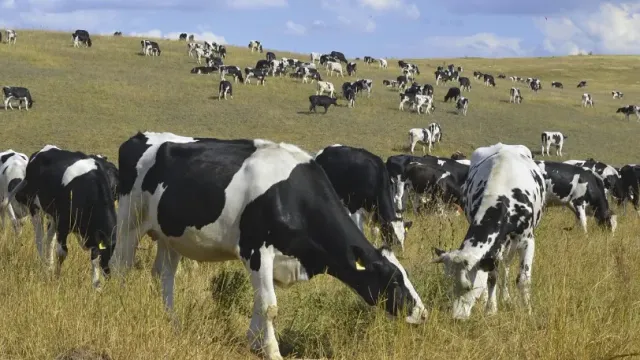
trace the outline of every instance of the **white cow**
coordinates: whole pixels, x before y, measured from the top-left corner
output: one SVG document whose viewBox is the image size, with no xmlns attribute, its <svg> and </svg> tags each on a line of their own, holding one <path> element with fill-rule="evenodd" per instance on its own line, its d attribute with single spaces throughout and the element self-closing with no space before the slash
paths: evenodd
<svg viewBox="0 0 640 360">
<path fill-rule="evenodd" d="M 582 96 L 582 106 L 585 107 L 589 106 L 593 107 L 593 99 L 591 95 L 587 93 L 584 93 Z"/>
<path fill-rule="evenodd" d="M 15 31 L 10 29 L 7 29 L 6 32 L 5 32 L 8 44 L 15 44 L 17 39 L 17 35 Z"/>
<path fill-rule="evenodd" d="M 550 146 L 553 145 L 556 147 L 556 156 L 562 156 L 562 151 L 564 140 L 569 137 L 560 132 L 554 131 L 546 131 L 541 134 L 542 150 L 542 156 L 546 155 L 545 154 L 545 148 L 547 156 L 550 156 L 549 151 Z"/>
<path fill-rule="evenodd" d="M 332 97 L 335 91 L 334 85 L 332 83 L 325 81 L 318 81 L 317 84 L 317 90 L 316 95 L 321 95 L 324 93 L 329 93 L 329 96 Z"/>
<path fill-rule="evenodd" d="M 415 146 L 418 142 L 422 143 L 423 156 L 425 153 L 425 145 L 429 146 L 428 147 L 428 153 L 431 154 L 432 147 L 433 143 L 433 138 L 432 134 L 428 128 L 413 128 L 409 130 L 409 141 L 411 154 L 414 154 L 414 150 Z"/>
<path fill-rule="evenodd" d="M 11 190 L 13 190 L 18 183 L 26 177 L 26 167 L 28 163 L 28 158 L 25 154 L 16 152 L 11 149 L 1 152 L 0 153 L 0 199 L 6 198 Z M 5 226 L 5 212 L 8 213 L 16 234 L 21 234 L 21 223 L 29 214 L 29 209 L 15 200 L 15 198 L 8 203 L 7 208 L 0 208 L 0 220 L 3 229 Z"/>
<path fill-rule="evenodd" d="M 320 61 L 321 54 L 316 52 L 311 52 L 310 55 L 310 62 L 315 63 Z"/>
<path fill-rule="evenodd" d="M 519 88 L 512 87 L 510 90 L 510 103 L 515 103 L 520 104 L 522 100 L 522 98 L 521 93 Z"/>
<path fill-rule="evenodd" d="M 333 76 L 334 71 L 335 72 L 340 74 L 340 76 L 344 77 L 343 73 L 343 69 L 341 64 L 337 62 L 332 62 L 330 61 L 326 63 L 327 73 L 327 75 Z"/>
<path fill-rule="evenodd" d="M 377 60 L 379 61 L 379 67 L 382 68 L 388 68 L 388 63 L 386 59 L 381 58 Z"/>
</svg>

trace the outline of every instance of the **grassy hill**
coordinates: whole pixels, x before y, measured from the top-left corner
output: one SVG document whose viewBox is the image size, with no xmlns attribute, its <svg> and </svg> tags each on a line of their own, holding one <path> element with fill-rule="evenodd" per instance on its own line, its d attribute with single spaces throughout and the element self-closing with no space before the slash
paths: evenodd
<svg viewBox="0 0 640 360">
<path fill-rule="evenodd" d="M 436 111 L 431 116 L 398 111 L 398 93 L 382 86 L 382 79 L 398 76 L 397 62 L 390 58 L 388 71 L 359 63 L 358 77 L 374 79 L 372 98 L 358 97 L 355 108 L 331 108 L 327 115 L 308 115 L 308 96 L 315 93 L 315 86 L 287 78 L 268 78 L 266 86 L 234 84 L 234 100 L 217 101 L 218 75 L 191 75 L 188 70 L 197 65 L 187 54 L 185 42 L 159 40 L 163 55 L 157 58 L 140 56 L 140 38 L 94 37 L 92 48 L 73 48 L 69 33 L 20 31 L 16 46 L 0 44 L 0 85 L 27 86 L 36 102 L 32 111 L 0 111 L 2 149 L 12 149 L 30 154 L 46 144 L 107 155 L 117 164 L 117 147 L 138 130 L 168 131 L 183 135 L 228 138 L 263 138 L 294 143 L 311 152 L 334 143 L 363 147 L 383 157 L 406 151 L 408 129 L 439 121 L 444 131 L 443 142 L 433 153 L 447 156 L 457 150 L 470 154 L 476 147 L 501 142 L 524 144 L 539 152 L 541 130 L 559 130 L 568 135 L 562 160 L 592 157 L 615 165 L 638 162 L 640 123 L 615 114 L 616 108 L 637 102 L 640 95 L 640 56 L 594 56 L 520 59 L 415 59 L 423 74 L 416 81 L 433 84 L 434 67 L 452 62 L 465 68 L 464 75 L 471 77 L 473 71 L 541 78 L 544 89 L 536 95 L 520 85 L 525 99 L 522 105 L 508 104 L 510 81 L 497 79 L 497 88 L 488 88 L 473 79 L 468 116 L 456 116 L 453 105 L 441 102 L 448 86 L 435 87 Z M 548 209 L 536 234 L 537 242 L 533 273 L 533 316 L 527 316 L 516 301 L 513 307 L 500 304 L 498 315 L 486 318 L 478 305 L 470 322 L 452 322 L 447 292 L 448 286 L 439 267 L 430 263 L 432 246 L 458 247 L 469 226 L 463 216 L 419 216 L 409 234 L 405 252 L 399 256 L 430 313 L 428 322 L 418 328 L 387 320 L 383 312 L 368 309 L 358 297 L 337 280 L 324 275 L 287 290 L 277 290 L 280 311 L 276 324 L 282 353 L 297 357 L 355 359 L 597 359 L 640 351 L 640 221 L 634 210 L 620 216 L 616 236 L 601 231 L 589 218 L 589 234 L 584 236 L 567 208 Z M 31 225 L 27 223 L 22 236 L 16 238 L 9 226 L 0 235 L 0 359 L 50 359 L 76 348 L 90 358 L 92 352 L 104 352 L 114 359 L 251 359 L 245 338 L 252 301 L 251 287 L 241 263 L 203 264 L 197 269 L 183 268 L 176 279 L 176 309 L 182 324 L 174 329 L 167 320 L 156 285 L 151 281 L 150 270 L 155 250 L 150 241 L 142 240 L 138 266 L 123 286 L 112 280 L 100 294 L 91 290 L 89 255 L 73 242 L 60 279 L 52 281 L 38 264 Z M 229 47 L 226 65 L 251 66 L 265 54 L 250 53 L 245 47 Z M 581 109 L 580 98 L 585 90 L 594 96 L 595 108 Z M 339 89 L 343 81 L 354 81 L 356 77 L 328 78 Z M 611 100 L 612 89 L 626 93 L 623 100 Z M 565 90 L 550 89 L 550 81 L 563 81 Z M 307 55 L 277 52 L 276 55 L 307 59 Z M 586 90 L 575 88 L 580 79 L 590 82 Z M 365 56 L 343 49 L 348 57 Z M 512 270 L 512 294 L 517 294 Z"/>
</svg>

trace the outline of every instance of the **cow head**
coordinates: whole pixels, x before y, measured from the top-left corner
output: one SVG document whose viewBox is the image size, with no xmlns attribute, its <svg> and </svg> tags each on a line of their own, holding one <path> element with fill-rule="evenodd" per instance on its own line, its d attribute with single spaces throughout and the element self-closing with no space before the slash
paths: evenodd
<svg viewBox="0 0 640 360">
<path fill-rule="evenodd" d="M 457 250 L 448 252 L 434 247 L 434 252 L 436 256 L 431 263 L 442 263 L 444 266 L 444 272 L 446 276 L 452 277 L 454 281 L 453 290 L 453 319 L 468 320 L 476 300 L 481 294 L 486 286 L 486 278 L 483 273 L 476 266 L 469 268 L 468 260 Z"/>
<path fill-rule="evenodd" d="M 402 250 L 404 251 L 404 243 L 406 236 L 406 232 L 410 229 L 412 225 L 412 221 L 404 221 L 399 215 L 399 213 L 396 213 L 396 217 L 390 221 L 382 224 L 381 229 L 381 234 L 383 241 L 387 244 L 393 244 L 395 243 L 400 244 Z"/>
<path fill-rule="evenodd" d="M 406 310 L 405 322 L 413 324 L 420 324 L 425 322 L 427 317 L 427 311 L 409 279 L 406 271 L 389 248 L 383 246 L 376 250 L 377 256 L 366 256 L 361 247 L 353 247 L 353 254 L 356 260 L 353 265 L 357 272 L 368 276 L 357 280 L 358 284 L 354 287 L 359 294 L 368 304 L 373 305 L 377 303 L 382 295 L 386 298 L 385 309 L 390 316 L 395 317 Z"/>
</svg>

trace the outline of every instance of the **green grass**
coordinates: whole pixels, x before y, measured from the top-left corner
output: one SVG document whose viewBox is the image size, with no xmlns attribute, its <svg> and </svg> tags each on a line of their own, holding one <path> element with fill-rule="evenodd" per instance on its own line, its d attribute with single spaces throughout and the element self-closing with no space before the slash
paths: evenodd
<svg viewBox="0 0 640 360">
<path fill-rule="evenodd" d="M 522 105 L 508 104 L 510 81 L 497 79 L 497 88 L 487 88 L 473 79 L 468 117 L 453 115 L 454 105 L 441 102 L 448 86 L 436 87 L 436 111 L 430 116 L 398 111 L 398 94 L 381 86 L 381 81 L 399 75 L 396 61 L 390 58 L 388 71 L 359 63 L 358 77 L 374 79 L 372 98 L 358 98 L 355 109 L 331 108 L 327 115 L 308 115 L 308 96 L 315 92 L 315 86 L 286 78 L 268 78 L 266 86 L 234 84 L 234 100 L 217 101 L 218 76 L 190 75 L 196 61 L 187 56 L 185 42 L 160 40 L 161 58 L 139 57 L 140 38 L 95 37 L 92 49 L 74 49 L 68 33 L 20 31 L 16 46 L 0 45 L 0 85 L 27 86 L 36 101 L 33 111 L 0 111 L 2 146 L 30 154 L 46 144 L 107 155 L 116 162 L 118 146 L 138 130 L 168 131 L 183 135 L 228 138 L 263 138 L 294 143 L 311 152 L 335 143 L 367 148 L 383 158 L 404 151 L 408 129 L 439 121 L 444 131 L 443 143 L 435 148 L 434 154 L 447 156 L 458 150 L 469 155 L 476 147 L 501 142 L 524 144 L 539 152 L 540 131 L 559 130 L 568 135 L 562 160 L 592 157 L 615 165 L 637 162 L 639 123 L 614 113 L 617 108 L 639 99 L 640 84 L 633 75 L 640 72 L 640 56 L 589 56 L 524 59 L 459 59 L 415 60 L 424 73 L 416 80 L 432 84 L 435 66 L 452 62 L 464 67 L 466 77 L 478 71 L 541 78 L 544 89 L 536 95 L 521 85 L 525 99 Z M 498 314 L 487 318 L 478 307 L 468 322 L 453 322 L 441 268 L 429 263 L 432 246 L 458 247 L 468 227 L 465 217 L 427 215 L 416 218 L 407 240 L 407 250 L 399 256 L 430 313 L 428 323 L 415 327 L 386 319 L 384 312 L 370 309 L 342 283 L 326 275 L 277 292 L 280 311 L 276 323 L 282 353 L 297 357 L 356 359 L 599 359 L 640 351 L 640 222 L 634 211 L 621 216 L 615 237 L 597 228 L 590 218 L 588 236 L 578 228 L 562 230 L 576 223 L 568 209 L 550 208 L 536 233 L 537 242 L 533 273 L 533 316 L 526 315 L 519 306 L 500 305 Z M 52 359 L 76 349 L 76 358 L 98 358 L 101 351 L 116 359 L 252 359 L 245 337 L 252 299 L 248 278 L 240 263 L 203 264 L 197 269 L 182 268 L 176 280 L 176 310 L 182 323 L 174 329 L 165 315 L 157 286 L 150 277 L 155 245 L 143 239 L 137 265 L 123 286 L 112 280 L 100 294 L 91 289 L 89 256 L 70 238 L 70 253 L 59 279 L 50 279 L 38 264 L 31 227 L 27 224 L 22 236 L 16 238 L 9 226 L 0 236 L 0 359 Z M 228 65 L 253 66 L 264 54 L 251 54 L 246 48 L 229 47 Z M 595 109 L 580 108 L 582 90 L 574 88 L 580 79 L 590 82 L 586 90 L 595 97 Z M 611 100 L 610 90 L 624 91 L 624 100 Z M 551 80 L 564 82 L 565 90 L 550 89 Z M 329 78 L 338 89 L 346 79 L 334 78 Z M 276 51 L 279 56 L 308 57 Z M 514 270 L 510 283 L 516 294 Z"/>
</svg>

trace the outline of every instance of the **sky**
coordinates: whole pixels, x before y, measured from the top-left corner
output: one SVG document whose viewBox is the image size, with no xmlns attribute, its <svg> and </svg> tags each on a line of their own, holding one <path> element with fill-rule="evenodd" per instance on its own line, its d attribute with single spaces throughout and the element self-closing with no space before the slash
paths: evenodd
<svg viewBox="0 0 640 360">
<path fill-rule="evenodd" d="M 552 0 L 523 1 L 505 0 L 209 0 L 0 0 L 0 28 L 73 31 L 82 28 L 93 34 L 111 34 L 117 30 L 129 35 L 158 38 L 177 38 L 180 32 L 195 34 L 197 40 L 208 40 L 226 44 L 246 46 L 250 40 L 260 40 L 265 48 L 305 53 L 339 51 L 352 58 L 366 56 L 404 58 L 437 57 L 517 57 L 567 55 L 592 52 L 596 54 L 640 54 L 640 1 Z"/>
</svg>

